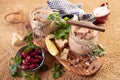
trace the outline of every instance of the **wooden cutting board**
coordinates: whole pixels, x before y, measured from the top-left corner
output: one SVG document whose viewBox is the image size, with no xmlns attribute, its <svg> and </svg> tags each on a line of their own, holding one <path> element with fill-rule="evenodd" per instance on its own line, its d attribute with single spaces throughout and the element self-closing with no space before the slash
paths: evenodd
<svg viewBox="0 0 120 80">
<path fill-rule="evenodd" d="M 95 74 L 101 67 L 103 63 L 104 56 L 98 57 L 96 59 L 92 60 L 87 56 L 83 56 L 76 54 L 75 54 L 71 52 L 70 52 L 68 56 L 68 59 L 66 60 L 62 59 L 58 56 L 55 56 L 56 59 L 68 70 L 72 72 L 81 76 L 89 76 Z M 44 38 L 39 41 L 34 41 L 36 40 L 32 41 L 35 42 L 33 43 L 40 47 L 46 50 L 47 52 L 47 49 L 45 43 L 45 39 Z M 72 62 L 75 62 L 76 60 L 77 63 L 72 64 Z"/>
</svg>

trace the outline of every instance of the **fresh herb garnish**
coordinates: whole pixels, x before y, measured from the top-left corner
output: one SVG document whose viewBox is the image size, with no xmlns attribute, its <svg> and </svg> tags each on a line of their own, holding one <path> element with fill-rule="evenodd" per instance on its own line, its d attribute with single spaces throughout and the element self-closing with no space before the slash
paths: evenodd
<svg viewBox="0 0 120 80">
<path fill-rule="evenodd" d="M 61 20 L 60 16 L 58 15 L 60 14 L 54 13 L 52 14 L 50 14 L 47 19 L 51 21 L 53 21 L 60 22 Z"/>
<path fill-rule="evenodd" d="M 28 33 L 24 38 L 24 42 L 25 40 L 28 45 L 31 44 L 32 44 L 32 38 L 33 40 L 32 33 L 33 32 L 28 32 Z"/>
<path fill-rule="evenodd" d="M 33 44 L 30 44 L 26 46 L 28 47 L 24 49 L 24 52 L 28 52 L 29 50 L 33 49 L 37 50 L 35 49 L 39 49 L 39 47 Z"/>
<path fill-rule="evenodd" d="M 68 16 L 67 18 L 66 16 L 63 21 L 60 16 L 58 15 L 60 14 L 54 13 L 52 15 L 51 13 L 48 17 L 48 20 L 55 21 L 56 22 L 56 26 L 58 26 L 59 27 L 57 31 L 56 32 L 52 32 L 53 35 L 55 39 L 67 39 L 71 26 L 64 21 L 69 20 Z"/>
<path fill-rule="evenodd" d="M 12 76 L 15 77 L 16 77 L 18 73 L 17 74 L 18 67 L 19 66 L 15 64 L 11 64 L 10 67 L 10 71 Z"/>
<path fill-rule="evenodd" d="M 11 59 L 15 62 L 15 63 L 19 65 L 19 63 L 20 65 L 22 60 L 20 56 L 15 56 L 17 57 Z"/>
<path fill-rule="evenodd" d="M 67 17 L 64 18 L 65 22 L 66 21 L 70 19 Z"/>
<path fill-rule="evenodd" d="M 24 42 L 25 40 L 27 44 L 27 48 L 25 48 L 24 52 L 27 52 L 31 49 L 40 49 L 35 45 L 33 44 L 32 39 L 33 41 L 32 32 L 29 32 L 24 38 Z"/>
<path fill-rule="evenodd" d="M 101 56 L 105 54 L 106 53 L 104 49 L 103 49 L 101 45 L 97 44 L 99 45 L 92 45 L 91 47 L 91 51 L 90 55 L 95 56 Z"/>
<path fill-rule="evenodd" d="M 15 77 L 24 77 L 29 80 L 40 80 L 40 77 L 39 79 L 38 74 L 30 74 L 29 72 L 25 72 L 21 71 L 20 70 L 21 59 L 20 56 L 17 56 L 14 58 L 11 59 L 15 62 L 14 63 L 10 65 L 10 71 L 12 76 Z"/>
<path fill-rule="evenodd" d="M 24 72 L 26 71 L 22 72 L 22 76 L 29 80 L 41 80 L 38 75 L 37 73 L 32 74 L 34 73 L 31 74 L 30 72 Z"/>
<path fill-rule="evenodd" d="M 19 67 L 20 69 L 21 60 L 20 56 L 17 56 L 14 58 L 11 59 L 15 62 L 14 63 L 10 65 L 10 70 L 11 74 L 13 77 L 20 76 L 21 76 L 19 72 L 18 71 Z"/>
<path fill-rule="evenodd" d="M 53 64 L 53 78 L 57 79 L 59 77 L 63 74 L 63 66 L 60 64 L 55 64 L 57 63 Z"/>
</svg>

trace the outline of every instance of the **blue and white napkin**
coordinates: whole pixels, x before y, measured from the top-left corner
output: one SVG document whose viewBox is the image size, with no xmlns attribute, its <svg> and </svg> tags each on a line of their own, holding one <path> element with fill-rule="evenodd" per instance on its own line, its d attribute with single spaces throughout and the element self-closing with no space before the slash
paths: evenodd
<svg viewBox="0 0 120 80">
<path fill-rule="evenodd" d="M 55 9 L 59 11 L 60 14 L 68 14 L 77 15 L 79 18 L 79 20 L 83 20 L 92 21 L 92 23 L 95 19 L 95 17 L 91 14 L 85 12 L 82 8 L 82 4 L 81 3 L 75 4 L 73 4 L 69 2 L 66 0 L 47 0 L 48 5 L 51 9 Z"/>
</svg>

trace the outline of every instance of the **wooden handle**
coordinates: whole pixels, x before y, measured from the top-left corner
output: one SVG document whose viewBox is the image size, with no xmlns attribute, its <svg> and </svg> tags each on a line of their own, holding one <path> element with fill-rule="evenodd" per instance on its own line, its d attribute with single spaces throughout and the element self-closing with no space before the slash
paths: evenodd
<svg viewBox="0 0 120 80">
<path fill-rule="evenodd" d="M 77 26 L 89 29 L 97 30 L 98 31 L 105 32 L 105 29 L 96 25 L 92 24 L 91 22 L 85 21 L 80 21 L 68 20 L 67 23 L 68 24 Z"/>
</svg>

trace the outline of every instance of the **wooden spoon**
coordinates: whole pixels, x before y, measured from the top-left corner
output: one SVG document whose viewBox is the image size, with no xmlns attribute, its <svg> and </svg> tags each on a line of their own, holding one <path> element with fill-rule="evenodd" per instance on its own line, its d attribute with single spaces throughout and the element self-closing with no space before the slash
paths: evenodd
<svg viewBox="0 0 120 80">
<path fill-rule="evenodd" d="M 66 21 L 67 23 L 68 24 L 77 26 L 89 29 L 97 30 L 98 31 L 105 32 L 105 29 L 104 28 L 93 24 L 93 23 L 86 21 L 76 21 L 69 19 L 71 20 Z"/>
</svg>

